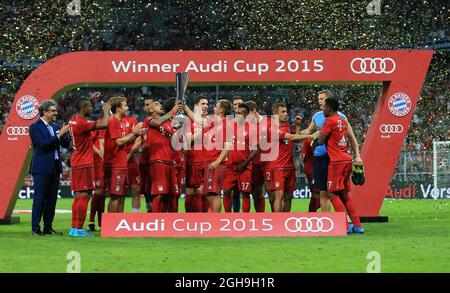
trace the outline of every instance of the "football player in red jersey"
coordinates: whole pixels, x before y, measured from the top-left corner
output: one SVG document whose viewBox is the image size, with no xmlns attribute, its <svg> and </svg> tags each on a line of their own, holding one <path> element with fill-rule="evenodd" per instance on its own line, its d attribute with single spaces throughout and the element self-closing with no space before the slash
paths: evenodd
<svg viewBox="0 0 450 293">
<path fill-rule="evenodd" d="M 139 136 L 132 142 L 126 144 L 127 160 L 127 165 L 129 185 L 131 190 L 132 200 L 131 207 L 132 205 L 132 212 L 137 213 L 140 211 L 141 177 L 138 165 L 135 156 L 136 151 L 138 150 L 142 142 L 142 138 Z M 122 120 L 125 125 L 126 133 L 127 134 L 131 133 L 133 128 L 138 122 L 136 118 L 127 114 L 123 116 Z"/>
<path fill-rule="evenodd" d="M 222 99 L 217 102 L 214 108 L 214 114 L 217 119 L 210 124 L 210 129 L 206 135 L 206 149 L 208 150 L 207 155 L 208 166 L 205 172 L 205 178 L 204 187 L 206 190 L 210 207 L 212 212 L 221 212 L 221 200 L 220 193 L 223 187 L 224 166 L 223 163 L 231 147 L 230 143 L 231 137 L 228 137 L 227 130 L 229 127 L 226 117 L 231 115 L 232 105 L 230 101 Z"/>
<path fill-rule="evenodd" d="M 201 125 L 208 130 L 205 135 L 203 142 L 205 146 L 206 154 L 206 162 L 203 187 L 208 199 L 209 206 L 212 212 L 221 212 L 221 200 L 220 193 L 222 189 L 224 170 L 223 162 L 228 154 L 230 146 L 231 135 L 227 136 L 228 123 L 226 117 L 231 115 L 232 105 L 230 101 L 222 99 L 217 102 L 214 108 L 214 113 L 215 117 L 211 119 L 207 118 L 196 117 L 186 104 L 184 108 L 185 113 L 193 120 Z"/>
<path fill-rule="evenodd" d="M 328 174 L 327 189 L 330 200 L 336 212 L 343 212 L 347 211 L 353 223 L 354 224 L 347 224 L 347 233 L 364 233 L 364 229 L 361 224 L 360 220 L 352 201 L 348 194 L 350 190 L 350 178 L 352 170 L 352 156 L 347 152 L 348 146 L 347 139 L 349 136 L 349 126 L 348 121 L 337 114 L 339 107 L 339 103 L 337 99 L 331 98 L 326 99 L 323 111 L 326 119 L 322 129 L 322 133 L 319 137 L 319 145 L 326 144 L 328 153 L 330 158 L 330 163 L 328 167 Z M 360 160 L 356 164 L 363 164 Z"/>
<path fill-rule="evenodd" d="M 108 103 L 103 106 L 103 118 L 100 122 L 88 121 L 87 118 L 92 112 L 91 100 L 85 98 L 81 98 L 76 101 L 75 106 L 78 112 L 73 116 L 69 122 L 70 132 L 72 139 L 74 151 L 71 157 L 71 188 L 75 193 L 75 198 L 72 207 L 72 228 L 70 229 L 69 236 L 76 237 L 89 237 L 93 236 L 84 231 L 83 227 L 86 216 L 89 199 L 89 196 L 95 188 L 95 174 L 93 148 L 93 144 L 91 132 L 100 129 L 105 129 L 108 125 L 108 117 L 110 106 Z"/>
<path fill-rule="evenodd" d="M 162 103 L 157 102 L 153 102 L 153 111 L 152 116 L 148 121 L 150 127 L 147 132 L 147 136 L 151 138 L 150 140 L 149 167 L 151 179 L 151 193 L 153 198 L 152 205 L 152 212 L 156 213 L 161 212 L 173 212 L 173 197 L 177 196 L 180 192 L 180 185 L 179 187 L 177 164 L 176 159 L 178 156 L 177 152 L 181 152 L 181 150 L 175 150 L 172 146 L 172 136 L 176 131 L 172 125 L 172 119 L 182 108 L 181 102 L 176 102 L 171 111 L 165 113 Z"/>
<path fill-rule="evenodd" d="M 296 124 L 296 133 L 292 131 L 291 127 L 287 121 L 288 117 L 287 107 L 281 103 L 275 103 L 272 107 L 272 115 L 276 115 L 273 120 L 272 127 L 278 128 L 273 137 L 271 143 L 278 143 L 278 154 L 275 154 L 274 158 L 268 164 L 271 176 L 270 187 L 274 194 L 273 204 L 274 212 L 290 212 L 292 196 L 295 186 L 295 168 L 293 158 L 293 150 L 292 141 L 299 141 L 310 137 L 314 138 L 318 136 L 318 132 L 311 135 L 305 135 L 299 134 L 300 130 L 298 124 Z"/>
<path fill-rule="evenodd" d="M 148 163 L 150 148 L 150 137 L 145 133 L 142 140 L 141 152 L 139 158 L 139 167 L 141 178 L 141 191 L 145 197 L 147 213 L 152 211 L 152 200 L 150 192 L 151 180 L 149 172 L 149 163 Z M 144 113 L 147 113 L 143 123 L 143 127 L 149 129 L 149 120 L 153 112 L 153 100 L 147 96 L 144 100 Z"/>
<path fill-rule="evenodd" d="M 186 187 L 185 210 L 187 212 L 203 212 L 204 195 L 203 190 L 204 172 L 206 161 L 206 152 L 203 145 L 203 140 L 205 131 L 203 131 L 203 125 L 194 121 L 193 119 L 190 119 L 191 132 L 193 136 L 198 135 L 198 138 L 193 140 L 193 143 L 190 150 L 185 151 L 186 171 Z M 206 118 L 208 113 L 208 100 L 206 96 L 199 95 L 194 102 L 194 115 L 198 115 L 199 117 Z"/>
<path fill-rule="evenodd" d="M 240 212 L 241 204 L 241 200 L 240 202 L 241 196 L 240 189 L 238 185 L 234 185 L 231 195 L 232 205 L 233 212 Z M 240 104 L 244 103 L 244 101 L 243 97 L 239 96 L 234 96 L 233 99 L 233 109 L 236 116 L 238 109 L 238 108 Z M 225 207 L 226 197 L 223 198 L 224 202 L 224 209 Z"/>
<path fill-rule="evenodd" d="M 268 146 L 267 140 L 268 130 L 270 131 L 271 119 L 258 113 L 258 105 L 253 101 L 244 102 L 248 107 L 250 111 L 246 120 L 248 121 L 250 129 L 250 144 L 253 148 L 249 156 L 246 160 L 239 164 L 239 170 L 244 170 L 249 163 L 252 162 L 252 195 L 254 200 L 255 212 L 265 212 L 265 201 L 264 192 L 268 193 L 270 198 L 274 197 L 269 195 L 272 193 L 270 189 L 270 172 L 267 168 L 268 162 L 261 160 L 261 153 L 267 153 L 268 148 L 261 149 L 261 143 Z"/>
<path fill-rule="evenodd" d="M 103 160 L 104 156 L 104 148 L 105 128 L 100 130 L 92 131 L 91 135 L 93 142 L 94 161 L 95 175 L 95 188 L 94 194 L 91 201 L 89 221 L 88 228 L 89 231 L 96 231 L 95 224 L 95 216 L 97 213 L 98 219 L 98 226 L 100 230 L 102 223 L 102 214 L 104 211 L 105 201 L 106 199 L 104 191 L 105 188 L 104 181 Z"/>
<path fill-rule="evenodd" d="M 223 185 L 224 193 L 223 199 L 224 203 L 224 208 L 226 212 L 231 212 L 231 192 L 235 193 L 238 191 L 239 198 L 242 193 L 242 212 L 250 212 L 250 194 L 252 187 L 251 181 L 252 177 L 252 164 L 246 164 L 245 168 L 238 168 L 243 166 L 239 164 L 246 160 L 250 154 L 250 130 L 249 125 L 245 120 L 250 111 L 249 106 L 245 103 L 239 103 L 235 110 L 236 115 L 233 124 L 232 122 L 233 136 L 231 149 L 229 152 L 228 159 L 225 164 L 226 165 Z M 227 198 L 228 206 L 225 205 Z"/>
<path fill-rule="evenodd" d="M 124 208 L 124 203 L 125 197 L 128 191 L 128 180 L 127 157 L 126 144 L 134 141 L 139 136 L 145 133 L 146 129 L 142 128 L 142 123 L 139 123 L 134 126 L 131 133 L 127 134 L 125 125 L 123 118 L 128 111 L 127 101 L 125 97 L 121 96 L 117 97 L 112 97 L 109 101 L 113 115 L 109 118 L 109 122 L 105 137 L 105 148 L 104 163 L 105 183 L 106 189 L 110 196 L 110 200 L 108 208 L 108 212 L 123 212 Z"/>
</svg>

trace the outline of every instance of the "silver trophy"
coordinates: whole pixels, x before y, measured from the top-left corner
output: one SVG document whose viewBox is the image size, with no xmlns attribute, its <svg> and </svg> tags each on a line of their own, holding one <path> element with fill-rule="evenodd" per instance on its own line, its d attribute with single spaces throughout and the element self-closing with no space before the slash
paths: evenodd
<svg viewBox="0 0 450 293">
<path fill-rule="evenodd" d="M 176 99 L 184 104 L 186 102 L 186 98 L 185 96 L 188 83 L 189 79 L 189 74 L 186 72 L 179 72 L 177 73 L 176 74 Z"/>
</svg>

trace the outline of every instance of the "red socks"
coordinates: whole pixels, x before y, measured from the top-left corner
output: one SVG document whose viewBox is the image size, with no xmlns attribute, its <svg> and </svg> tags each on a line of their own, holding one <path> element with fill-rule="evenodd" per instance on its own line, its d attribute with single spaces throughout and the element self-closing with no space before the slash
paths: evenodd
<svg viewBox="0 0 450 293">
<path fill-rule="evenodd" d="M 352 201 L 348 194 L 342 194 L 344 195 L 340 195 L 340 197 L 344 203 L 348 213 L 353 223 L 356 227 L 360 227 L 361 225 L 361 223 L 358 215 L 357 214 Z"/>
<path fill-rule="evenodd" d="M 168 212 L 173 213 L 177 213 L 178 211 L 178 196 L 173 195 L 168 198 Z"/>
<path fill-rule="evenodd" d="M 73 201 L 72 208 L 72 226 L 73 228 L 77 228 L 78 222 L 78 215 L 77 210 L 78 212 L 78 206 L 79 198 L 80 197 L 76 196 Z"/>
<path fill-rule="evenodd" d="M 232 198 L 231 194 L 227 195 L 224 195 L 223 198 L 223 203 L 224 209 L 226 213 L 230 213 L 231 212 L 232 202 Z"/>
<path fill-rule="evenodd" d="M 320 207 L 320 199 L 315 197 L 311 197 L 309 204 L 309 212 L 317 212 L 317 211 Z"/>
<path fill-rule="evenodd" d="M 330 200 L 333 206 L 335 211 L 338 212 L 346 212 L 345 207 L 339 196 L 333 195 L 331 195 L 330 198 Z"/>
<path fill-rule="evenodd" d="M 98 210 L 97 208 L 98 214 L 98 226 L 101 227 L 102 223 L 102 213 L 104 212 L 105 208 L 105 206 L 106 196 L 102 195 L 103 196 L 98 196 L 97 203 Z"/>
<path fill-rule="evenodd" d="M 206 195 L 204 194 L 202 194 L 202 211 L 203 213 L 207 213 L 209 210 L 209 202 Z"/>
<path fill-rule="evenodd" d="M 155 213 L 159 213 L 160 209 L 159 210 L 160 206 L 160 198 L 159 198 L 156 196 L 154 196 L 152 200 L 152 212 Z"/>
<path fill-rule="evenodd" d="M 336 212 L 343 212 L 347 211 L 353 223 L 356 227 L 360 227 L 361 223 L 359 218 L 356 214 L 356 212 L 351 199 L 347 194 L 338 196 L 334 195 L 330 196 L 330 199 Z M 350 224 L 347 224 L 347 229 L 349 225 Z M 344 205 L 343 200 L 345 203 L 345 208 Z"/>
<path fill-rule="evenodd" d="M 192 199 L 191 212 L 202 212 L 203 210 L 203 196 L 202 194 L 197 192 L 198 193 L 196 193 L 192 195 Z"/>
<path fill-rule="evenodd" d="M 265 199 L 262 195 L 262 197 L 258 197 L 256 200 L 255 211 L 258 212 L 265 212 Z"/>
<path fill-rule="evenodd" d="M 248 194 L 243 194 L 242 197 L 242 212 L 245 213 L 249 213 L 250 211 L 250 204 L 251 206 L 250 199 L 250 195 Z"/>
<path fill-rule="evenodd" d="M 95 223 L 95 216 L 98 209 L 98 203 L 97 205 L 98 200 L 98 196 L 99 195 L 95 194 L 94 195 L 92 198 L 90 206 L 90 213 L 89 222 Z"/>
<path fill-rule="evenodd" d="M 193 202 L 194 195 L 188 194 L 186 194 L 185 201 L 185 212 L 192 212 L 193 205 L 192 201 Z"/>
<path fill-rule="evenodd" d="M 89 201 L 90 197 L 88 196 L 76 196 L 73 203 L 72 208 L 72 227 L 79 229 L 82 229 L 84 225 L 85 220 Z"/>
</svg>

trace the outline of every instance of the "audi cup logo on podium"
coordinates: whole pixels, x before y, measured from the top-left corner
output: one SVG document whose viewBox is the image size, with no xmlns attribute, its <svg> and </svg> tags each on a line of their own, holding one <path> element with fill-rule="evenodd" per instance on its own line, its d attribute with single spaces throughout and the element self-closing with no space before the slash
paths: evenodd
<svg viewBox="0 0 450 293">
<path fill-rule="evenodd" d="M 383 134 L 397 134 L 402 133 L 404 129 L 402 125 L 400 124 L 382 124 L 379 128 L 380 132 Z"/>
<path fill-rule="evenodd" d="M 7 134 L 11 136 L 23 136 L 28 135 L 28 126 L 10 126 L 8 127 L 7 128 Z"/>
<path fill-rule="evenodd" d="M 18 136 L 26 136 L 29 134 L 28 131 L 29 130 L 28 126 L 9 126 L 6 128 L 6 132 L 9 137 L 8 136 L 8 140 L 12 141 L 16 141 L 18 138 Z"/>
<path fill-rule="evenodd" d="M 20 118 L 24 119 L 25 120 L 30 120 L 36 117 L 39 111 L 38 109 L 39 105 L 39 101 L 34 97 L 30 95 L 26 95 L 21 97 L 20 97 L 16 103 L 16 111 Z"/>
<path fill-rule="evenodd" d="M 390 74 L 394 72 L 396 68 L 396 62 L 391 58 L 354 58 L 350 65 L 352 72 L 359 74 Z"/>
<path fill-rule="evenodd" d="M 297 232 L 305 233 L 309 232 L 314 233 L 325 232 L 323 233 L 329 232 L 334 229 L 334 224 L 333 220 L 327 217 L 298 217 L 300 218 L 295 217 L 291 217 L 285 220 L 285 227 L 287 231 L 294 233 L 299 233 Z"/>
<path fill-rule="evenodd" d="M 405 116 L 411 111 L 412 107 L 412 102 L 409 96 L 404 93 L 395 93 L 389 98 L 388 103 L 388 108 L 389 110 L 394 116 L 399 117 L 403 117 Z"/>
</svg>

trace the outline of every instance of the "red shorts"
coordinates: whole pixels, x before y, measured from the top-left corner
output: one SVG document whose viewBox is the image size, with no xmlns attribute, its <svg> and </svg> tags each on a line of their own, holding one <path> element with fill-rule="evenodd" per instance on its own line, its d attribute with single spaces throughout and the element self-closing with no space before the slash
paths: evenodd
<svg viewBox="0 0 450 293">
<path fill-rule="evenodd" d="M 205 165 L 202 163 L 193 163 L 191 164 L 187 164 L 186 167 L 186 187 L 189 188 L 197 188 L 201 186 L 204 182 L 204 175 Z"/>
<path fill-rule="evenodd" d="M 141 182 L 141 180 L 139 168 L 137 164 L 136 163 L 132 163 L 127 165 L 128 170 L 128 174 L 129 186 L 138 185 L 140 186 Z"/>
<path fill-rule="evenodd" d="M 295 168 L 289 169 L 279 168 L 275 168 L 277 169 L 271 169 L 270 172 L 271 176 L 270 187 L 271 190 L 283 190 L 287 193 L 292 193 L 295 189 Z"/>
<path fill-rule="evenodd" d="M 150 186 L 151 186 L 150 182 L 150 178 L 149 165 L 147 164 L 141 165 L 140 163 L 139 167 L 140 175 L 140 182 L 141 192 L 145 194 L 149 194 L 150 192 Z"/>
<path fill-rule="evenodd" d="M 254 164 L 252 167 L 252 185 L 256 187 L 257 186 L 261 186 L 263 185 L 265 181 L 270 181 L 270 171 L 267 169 L 266 164 L 262 163 L 258 164 Z"/>
<path fill-rule="evenodd" d="M 151 180 L 152 178 L 150 191 L 151 195 L 176 195 L 180 193 L 180 190 L 178 178 L 178 171 L 176 166 L 170 164 L 162 163 L 157 162 L 149 165 Z"/>
<path fill-rule="evenodd" d="M 79 167 L 71 168 L 71 187 L 72 191 L 78 192 L 95 190 L 95 170 L 94 166 L 89 166 L 91 167 Z"/>
<path fill-rule="evenodd" d="M 222 189 L 223 183 L 223 178 L 225 170 L 223 165 L 219 165 L 215 170 L 212 170 L 208 168 L 209 163 L 205 166 L 204 173 L 204 190 L 206 194 L 220 194 Z"/>
<path fill-rule="evenodd" d="M 104 168 L 105 179 L 104 179 L 106 190 L 111 195 L 122 196 L 126 196 L 128 192 L 129 187 L 128 180 L 128 172 L 127 168 L 121 169 L 116 169 Z"/>
<path fill-rule="evenodd" d="M 328 169 L 328 178 L 327 187 L 328 187 L 327 191 L 330 192 L 341 191 L 345 190 L 346 192 L 350 192 L 351 188 L 350 180 L 352 169 L 352 161 L 342 162 L 336 163 L 330 162 Z"/>
<path fill-rule="evenodd" d="M 94 167 L 95 171 L 95 188 L 98 189 L 103 189 L 105 188 L 104 179 L 104 173 L 103 166 L 96 166 Z"/>
<path fill-rule="evenodd" d="M 237 173 L 237 165 L 229 165 L 225 167 L 225 171 L 223 183 L 223 190 L 230 190 L 234 188 L 238 183 L 238 187 L 241 192 L 246 192 L 250 193 L 252 185 L 252 166 L 250 165 L 241 173 Z"/>
</svg>

